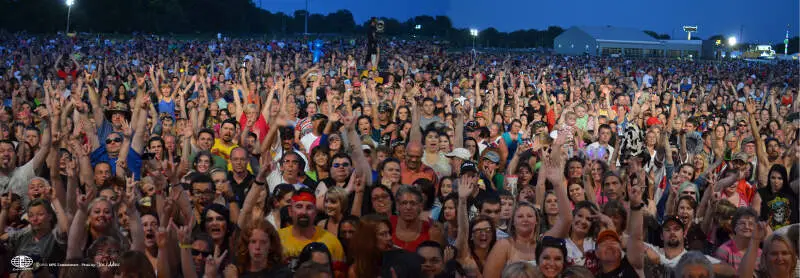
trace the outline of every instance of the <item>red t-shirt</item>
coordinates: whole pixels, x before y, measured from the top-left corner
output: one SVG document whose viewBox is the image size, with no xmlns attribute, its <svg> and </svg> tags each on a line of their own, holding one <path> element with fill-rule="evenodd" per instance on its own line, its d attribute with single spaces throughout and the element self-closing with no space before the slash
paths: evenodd
<svg viewBox="0 0 800 278">
<path fill-rule="evenodd" d="M 409 252 L 416 252 L 417 247 L 424 241 L 430 240 L 430 236 L 429 231 L 431 225 L 429 221 L 423 221 L 422 226 L 420 233 L 417 238 L 413 241 L 408 242 L 400 240 L 396 235 L 397 225 L 399 218 L 395 215 L 390 216 L 390 220 L 392 227 L 392 240 L 395 245 Z"/>
<path fill-rule="evenodd" d="M 251 131 L 257 135 L 259 142 L 263 142 L 269 130 L 269 126 L 263 116 L 259 114 L 258 118 L 255 123 Z M 241 129 L 245 127 L 247 123 L 247 115 L 243 112 L 239 122 Z"/>
<path fill-rule="evenodd" d="M 62 70 L 59 70 L 57 73 L 58 77 L 62 79 L 66 79 L 68 75 L 73 77 L 74 80 L 77 76 L 77 70 L 72 70 L 72 71 L 68 73 Z"/>
</svg>

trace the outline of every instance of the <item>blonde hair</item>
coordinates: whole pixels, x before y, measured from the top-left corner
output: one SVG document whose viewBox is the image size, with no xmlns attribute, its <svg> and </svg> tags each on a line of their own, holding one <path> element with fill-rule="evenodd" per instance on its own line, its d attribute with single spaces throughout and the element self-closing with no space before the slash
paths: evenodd
<svg viewBox="0 0 800 278">
<path fill-rule="evenodd" d="M 244 107 L 244 111 L 245 113 L 250 111 L 254 112 L 258 112 L 258 108 L 256 104 L 248 104 Z"/>
<path fill-rule="evenodd" d="M 785 244 L 790 253 L 791 258 L 789 261 L 791 265 L 790 269 L 792 272 L 789 277 L 795 277 L 798 257 L 792 242 L 790 239 L 783 235 L 774 233 L 767 238 L 767 239 L 763 241 L 761 259 L 760 257 L 762 271 L 768 272 L 770 268 L 769 263 L 768 257 L 772 247 L 772 242 L 779 241 Z"/>
<path fill-rule="evenodd" d="M 516 262 L 506 266 L 503 270 L 501 277 L 504 278 L 534 278 L 543 277 L 541 273 L 537 268 L 526 262 Z"/>
<path fill-rule="evenodd" d="M 328 189 L 325 196 L 326 199 L 332 199 L 337 201 L 340 205 L 340 209 L 343 214 L 347 209 L 349 204 L 348 194 L 346 190 L 340 187 L 333 187 Z"/>
</svg>

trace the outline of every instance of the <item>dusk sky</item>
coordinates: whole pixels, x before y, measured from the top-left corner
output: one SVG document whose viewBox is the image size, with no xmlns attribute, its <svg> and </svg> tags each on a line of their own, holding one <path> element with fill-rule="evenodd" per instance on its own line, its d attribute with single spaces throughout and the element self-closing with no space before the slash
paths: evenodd
<svg viewBox="0 0 800 278">
<path fill-rule="evenodd" d="M 490 27 L 506 32 L 522 29 L 545 29 L 549 26 L 556 25 L 565 28 L 577 25 L 601 26 L 606 25 L 652 30 L 679 39 L 685 38 L 686 34 L 680 29 L 684 25 L 697 25 L 699 30 L 695 35 L 704 38 L 717 34 L 728 36 L 737 35 L 743 26 L 743 40 L 750 42 L 782 42 L 787 24 L 791 24 L 790 36 L 797 36 L 800 19 L 800 0 L 773 0 L 751 1 L 740 0 L 712 1 L 677 0 L 656 2 L 636 0 L 595 1 L 591 0 L 535 1 L 515 0 L 425 0 L 387 1 L 379 6 L 370 0 L 308 0 L 311 13 L 329 13 L 341 9 L 348 9 L 353 13 L 357 23 L 361 23 L 372 16 L 384 16 L 404 20 L 417 15 L 446 15 L 452 20 L 455 27 L 484 29 Z M 290 14 L 305 7 L 305 0 L 253 0 L 255 4 L 273 12 L 281 11 Z"/>
</svg>

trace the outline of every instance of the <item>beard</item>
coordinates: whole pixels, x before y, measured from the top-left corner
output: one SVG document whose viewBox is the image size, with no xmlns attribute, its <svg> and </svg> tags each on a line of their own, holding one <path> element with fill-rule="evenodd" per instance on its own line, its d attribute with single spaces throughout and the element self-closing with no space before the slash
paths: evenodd
<svg viewBox="0 0 800 278">
<path fill-rule="evenodd" d="M 297 225 L 302 228 L 306 228 L 310 226 L 311 224 L 310 218 L 307 216 L 301 216 L 297 219 L 297 223 L 294 223 Z"/>
<path fill-rule="evenodd" d="M 675 248 L 680 247 L 681 243 L 678 239 L 674 239 L 674 240 L 671 239 L 666 242 L 666 245 L 671 248 Z"/>
</svg>

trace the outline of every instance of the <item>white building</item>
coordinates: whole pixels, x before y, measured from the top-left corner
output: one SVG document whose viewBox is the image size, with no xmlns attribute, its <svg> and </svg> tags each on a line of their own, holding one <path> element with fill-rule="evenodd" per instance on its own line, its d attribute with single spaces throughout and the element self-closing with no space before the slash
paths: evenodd
<svg viewBox="0 0 800 278">
<path fill-rule="evenodd" d="M 699 58 L 702 53 L 702 40 L 658 40 L 640 30 L 629 28 L 606 26 L 597 27 L 587 26 L 576 26 L 568 29 L 554 39 L 554 49 L 558 54 L 571 55 L 611 56 L 634 57 L 688 57 Z"/>
</svg>

